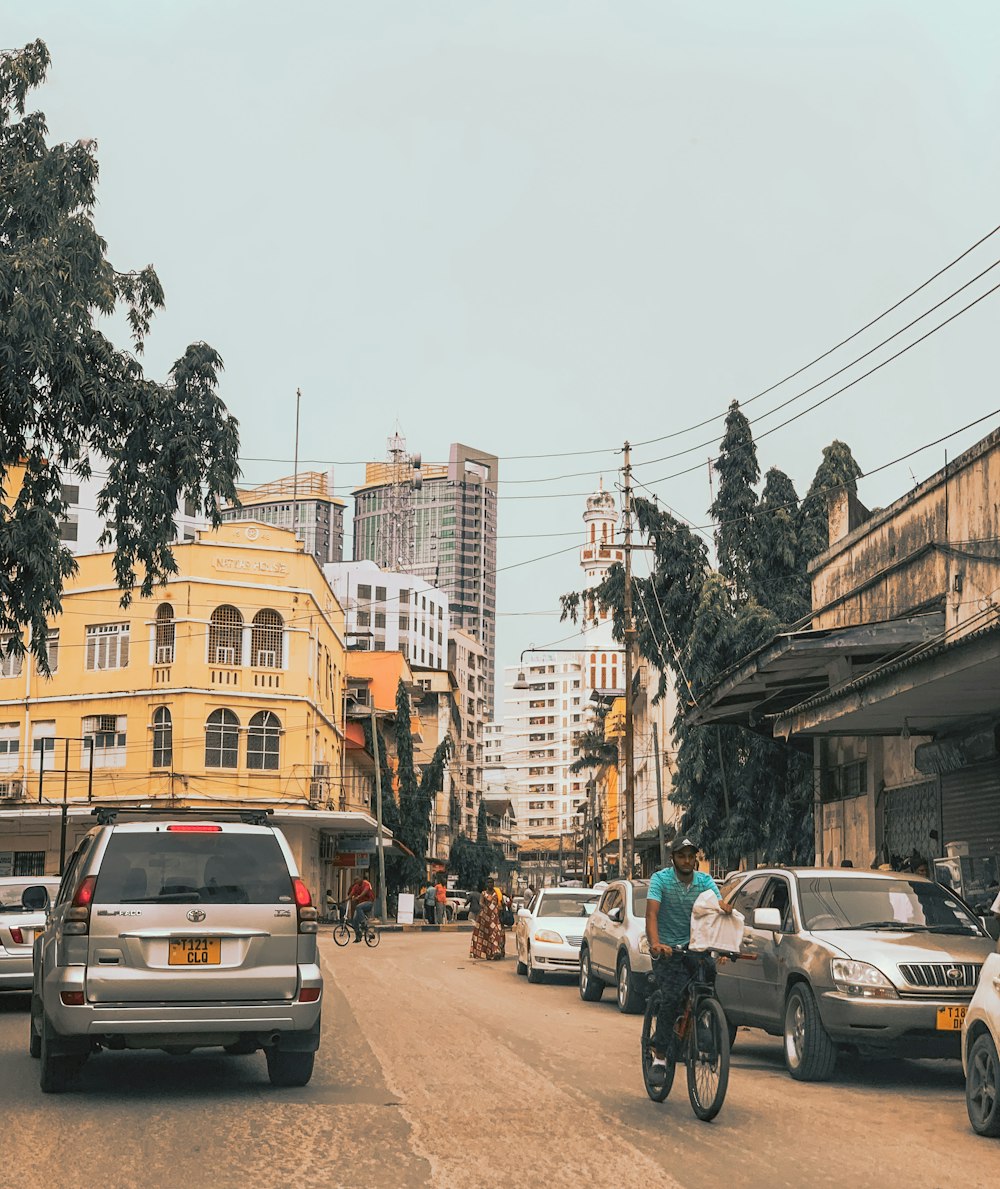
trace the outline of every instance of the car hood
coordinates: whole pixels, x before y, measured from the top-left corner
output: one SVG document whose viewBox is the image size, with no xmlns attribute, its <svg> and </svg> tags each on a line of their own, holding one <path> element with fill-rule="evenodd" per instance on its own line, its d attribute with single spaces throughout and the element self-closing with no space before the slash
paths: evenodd
<svg viewBox="0 0 1000 1189">
<path fill-rule="evenodd" d="M 993 941 L 989 937 L 869 930 L 824 930 L 812 932 L 813 937 L 844 953 L 850 958 L 874 965 L 894 981 L 898 980 L 898 969 L 899 964 L 958 963 L 983 963 L 993 948 Z"/>
<path fill-rule="evenodd" d="M 530 918 L 529 925 L 532 933 L 542 929 L 550 929 L 564 935 L 582 936 L 589 918 L 557 916 L 547 917 Z"/>
</svg>

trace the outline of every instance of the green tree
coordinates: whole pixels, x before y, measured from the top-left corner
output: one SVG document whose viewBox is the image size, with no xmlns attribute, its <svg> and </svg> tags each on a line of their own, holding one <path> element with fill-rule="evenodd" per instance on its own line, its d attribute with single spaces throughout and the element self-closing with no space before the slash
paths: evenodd
<svg viewBox="0 0 1000 1189">
<path fill-rule="evenodd" d="M 758 602 L 775 613 L 781 624 L 791 624 L 806 615 L 810 608 L 810 589 L 799 539 L 799 502 L 791 479 L 775 466 L 768 471 L 760 500 L 754 512 L 750 572 L 750 590 Z"/>
<path fill-rule="evenodd" d="M 754 549 L 754 513 L 757 503 L 755 488 L 760 474 L 750 423 L 740 410 L 738 402 L 732 401 L 726 418 L 724 435 L 718 456 L 713 465 L 720 477 L 718 493 L 709 510 L 717 525 L 715 535 L 718 570 L 733 583 L 737 599 L 747 598 L 750 590 L 750 572 Z"/>
<path fill-rule="evenodd" d="M 109 474 L 97 498 L 97 511 L 109 526 L 101 543 L 115 543 L 114 569 L 125 606 L 136 584 L 144 597 L 177 568 L 171 548 L 177 505 L 183 497 L 197 502 L 211 523 L 219 524 L 218 502 L 236 500 L 238 425 L 215 392 L 222 361 L 204 342 L 191 345 L 171 368 L 166 384 L 146 378 L 139 360 L 154 312 L 163 306 L 163 290 L 152 266 L 136 272 L 117 272 L 106 257 L 106 245 L 94 226 L 98 164 L 93 140 L 49 146 L 44 114 L 27 111 L 28 94 L 44 81 L 51 61 L 45 43 L 37 40 L 21 50 L 0 52 L 0 431 L 0 632 L 9 633 L 11 650 L 23 651 L 22 630 L 30 628 L 32 653 L 46 673 L 46 624 L 60 609 L 64 584 L 77 565 L 60 540 L 59 526 L 67 510 L 61 483 L 74 477 L 91 478 L 94 455 Z M 97 320 L 123 308 L 129 324 L 134 352 L 119 349 L 98 329 Z"/>
<path fill-rule="evenodd" d="M 829 499 L 838 491 L 845 489 L 856 494 L 856 481 L 863 473 L 847 444 L 838 439 L 823 449 L 821 462 L 800 508 L 799 538 L 801 554 L 805 564 L 829 547 Z"/>
<path fill-rule="evenodd" d="M 395 838 L 399 838 L 400 819 L 399 806 L 393 788 L 393 773 L 388 761 L 386 745 L 381 731 L 376 731 L 374 743 L 371 720 L 365 718 L 363 725 L 367 749 L 373 757 L 377 756 L 380 771 L 382 794 L 383 826 Z M 402 861 L 405 856 L 388 849 L 384 857 L 387 895 L 394 897 L 406 886 Z"/>
</svg>

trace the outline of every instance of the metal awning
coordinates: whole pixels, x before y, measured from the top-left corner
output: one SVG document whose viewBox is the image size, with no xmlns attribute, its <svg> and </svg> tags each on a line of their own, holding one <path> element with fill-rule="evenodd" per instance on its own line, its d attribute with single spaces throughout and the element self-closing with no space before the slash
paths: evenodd
<svg viewBox="0 0 1000 1189">
<path fill-rule="evenodd" d="M 723 674 L 686 715 L 690 725 L 726 724 L 757 727 L 763 719 L 778 716 L 816 696 L 828 693 L 832 682 L 843 684 L 938 638 L 944 630 L 944 612 L 934 612 L 901 619 L 851 626 L 780 634 Z"/>
<path fill-rule="evenodd" d="M 774 735 L 785 739 L 847 735 L 941 735 L 966 724 L 1000 718 L 1000 623 L 953 641 L 941 642 L 890 663 L 840 689 L 816 696 L 776 716 L 772 723 Z"/>
</svg>

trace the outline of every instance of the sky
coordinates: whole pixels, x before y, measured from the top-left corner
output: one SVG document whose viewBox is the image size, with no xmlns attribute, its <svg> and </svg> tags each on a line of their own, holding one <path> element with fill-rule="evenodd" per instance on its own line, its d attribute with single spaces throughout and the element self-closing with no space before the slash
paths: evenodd
<svg viewBox="0 0 1000 1189">
<path fill-rule="evenodd" d="M 3 49 L 43 38 L 54 61 L 31 106 L 46 112 L 52 140 L 96 139 L 101 173 L 95 222 L 118 270 L 154 264 L 167 295 L 145 349 L 146 373 L 161 380 L 190 341 L 210 342 L 226 363 L 219 392 L 240 423 L 243 483 L 259 483 L 293 473 L 296 389 L 302 389 L 299 470 L 332 468 L 345 499 L 397 429 L 426 461 L 444 461 L 454 440 L 500 455 L 497 663 L 515 664 L 522 649 L 564 642 L 557 596 L 580 585 L 576 553 L 586 492 L 618 482 L 624 441 L 633 442 L 634 478 L 684 519 L 710 533 L 710 465 L 730 400 L 748 401 L 762 472 L 778 465 L 804 495 L 827 444 L 846 440 L 865 473 L 858 495 L 870 508 L 890 503 L 998 425 L 996 292 L 843 393 L 831 394 L 1000 283 L 998 267 L 884 346 L 878 344 L 1000 259 L 1000 155 L 996 150 L 1000 8 L 993 0 L 714 1 L 628 0 L 384 0 L 260 1 L 0 0 Z M 990 238 L 888 316 L 793 379 L 757 396 L 855 333 L 986 236 Z"/>
</svg>

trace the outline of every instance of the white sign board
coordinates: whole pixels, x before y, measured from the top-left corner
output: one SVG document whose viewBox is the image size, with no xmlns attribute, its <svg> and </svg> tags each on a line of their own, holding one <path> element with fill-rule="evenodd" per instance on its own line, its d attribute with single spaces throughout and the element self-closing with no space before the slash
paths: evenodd
<svg viewBox="0 0 1000 1189">
<path fill-rule="evenodd" d="M 377 850 L 375 835 L 369 835 L 359 836 L 352 835 L 348 836 L 339 836 L 337 845 L 339 853 L 361 853 L 373 854 Z"/>
<path fill-rule="evenodd" d="M 412 924 L 414 919 L 414 900 L 415 898 L 413 893 L 399 893 L 398 897 L 397 916 L 397 923 L 402 924 Z"/>
</svg>

